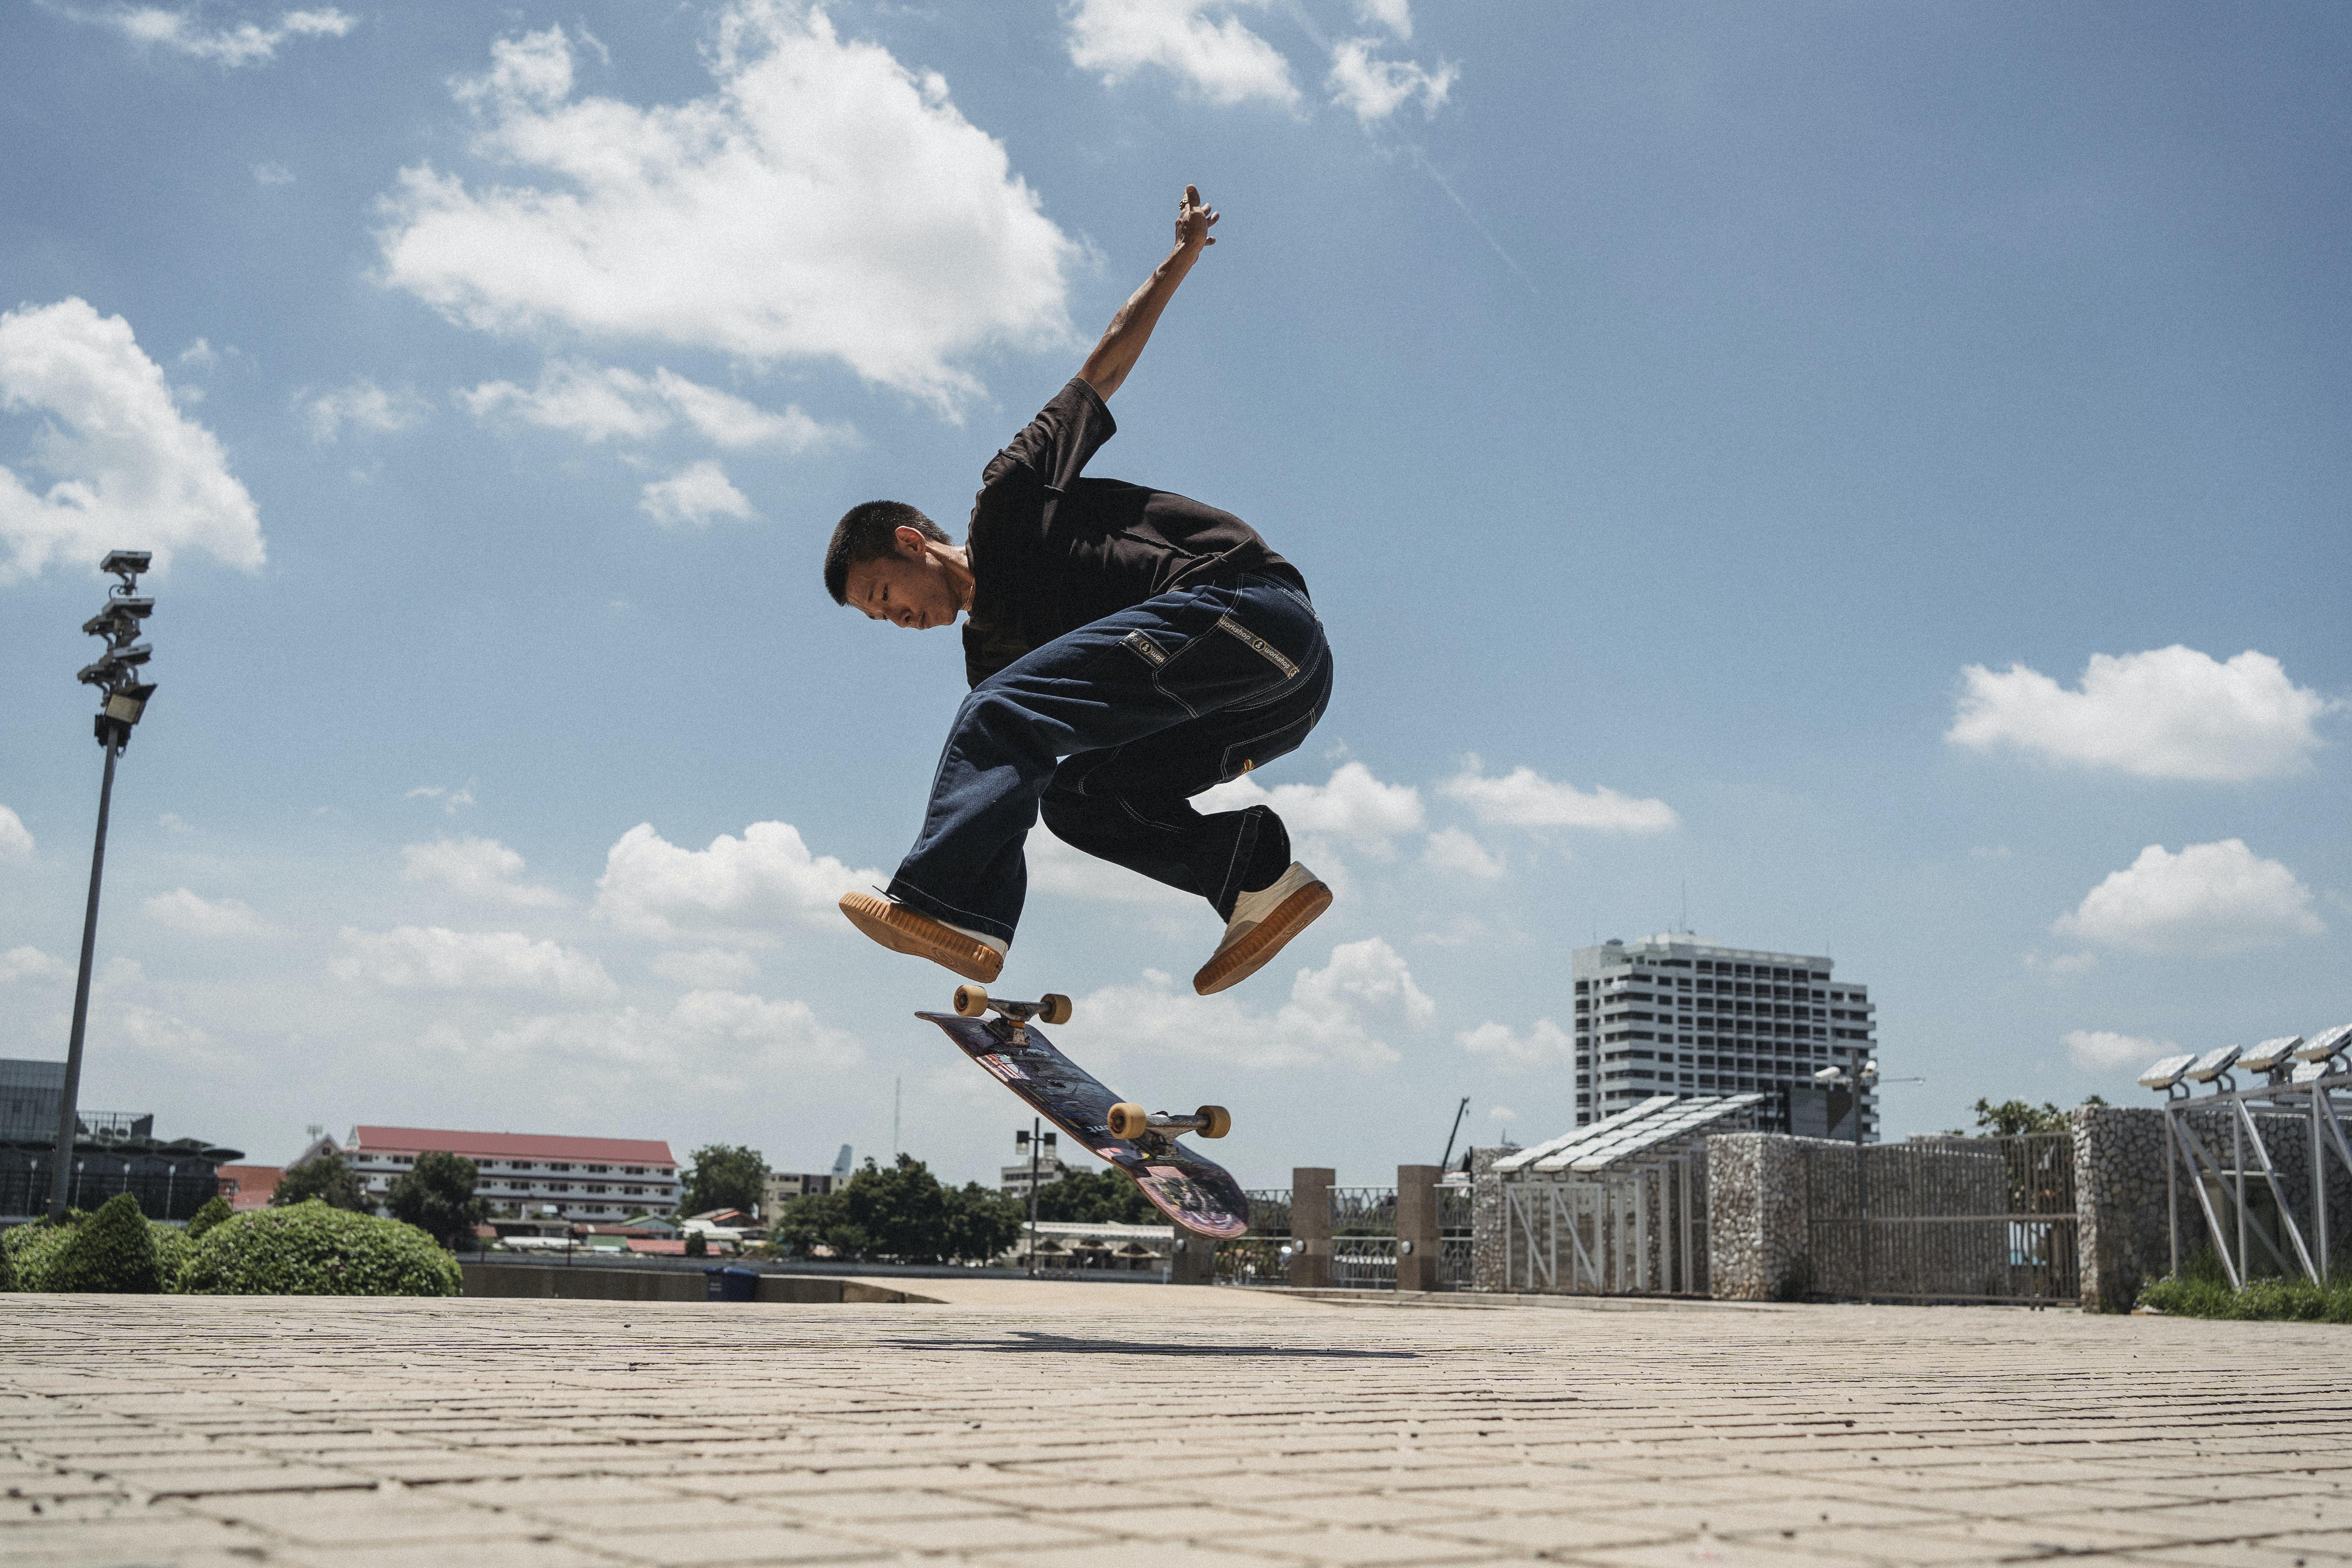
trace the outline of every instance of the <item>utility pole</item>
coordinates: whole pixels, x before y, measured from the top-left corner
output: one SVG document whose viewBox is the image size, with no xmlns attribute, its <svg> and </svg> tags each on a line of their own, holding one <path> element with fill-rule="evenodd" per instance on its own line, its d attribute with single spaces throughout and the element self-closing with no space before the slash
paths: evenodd
<svg viewBox="0 0 2352 1568">
<path fill-rule="evenodd" d="M 66 1214 L 73 1145 L 79 1131 L 78 1094 L 84 1051 L 98 914 L 111 797 L 117 763 L 156 687 L 140 682 L 138 673 L 152 657 L 152 647 L 138 640 L 154 605 L 152 598 L 136 595 L 137 577 L 148 569 L 152 556 L 148 552 L 113 551 L 103 559 L 100 569 L 120 579 L 101 611 L 83 625 L 85 634 L 105 638 L 109 646 L 97 661 L 79 671 L 79 681 L 98 689 L 103 702 L 94 722 L 94 733 L 105 754 L 65 1079 L 61 1093 L 49 1214 L 56 1221 Z"/>
</svg>

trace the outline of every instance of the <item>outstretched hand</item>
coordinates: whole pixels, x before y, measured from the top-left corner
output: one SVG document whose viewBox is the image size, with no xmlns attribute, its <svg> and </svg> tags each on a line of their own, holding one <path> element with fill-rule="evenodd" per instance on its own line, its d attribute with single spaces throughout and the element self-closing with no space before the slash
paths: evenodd
<svg viewBox="0 0 2352 1568">
<path fill-rule="evenodd" d="M 1180 201 L 1180 212 L 1175 227 L 1175 242 L 1178 249 L 1196 249 L 1217 243 L 1208 231 L 1217 223 L 1221 215 L 1202 202 L 1196 186 L 1188 184 Z"/>
</svg>

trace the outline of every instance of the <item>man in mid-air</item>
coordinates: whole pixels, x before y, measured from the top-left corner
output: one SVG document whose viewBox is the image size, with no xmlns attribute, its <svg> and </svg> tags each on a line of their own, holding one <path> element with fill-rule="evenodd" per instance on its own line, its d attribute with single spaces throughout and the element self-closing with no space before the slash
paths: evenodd
<svg viewBox="0 0 2352 1568">
<path fill-rule="evenodd" d="M 1300 574 L 1239 518 L 1177 494 L 1082 473 L 1117 427 L 1106 405 L 1131 371 L 1164 308 L 1208 245 L 1219 216 L 1186 186 L 1171 253 L 1118 311 L 1078 373 L 985 468 L 963 546 L 908 504 L 876 500 L 852 508 L 835 529 L 823 568 L 831 596 L 874 619 L 917 630 L 949 626 L 960 616 L 970 694 L 960 708 L 938 767 L 922 830 L 885 892 L 845 894 L 843 913 L 875 941 L 986 983 L 999 974 L 1026 894 L 1024 839 L 1038 817 L 1071 846 L 1209 900 L 1226 928 L 1193 984 L 1205 995 L 1254 973 L 1330 904 L 1330 889 L 1291 858 L 1287 830 L 1269 806 L 1202 815 L 1189 798 L 1296 749 L 1323 714 L 1332 687 L 1331 658 Z"/>
</svg>

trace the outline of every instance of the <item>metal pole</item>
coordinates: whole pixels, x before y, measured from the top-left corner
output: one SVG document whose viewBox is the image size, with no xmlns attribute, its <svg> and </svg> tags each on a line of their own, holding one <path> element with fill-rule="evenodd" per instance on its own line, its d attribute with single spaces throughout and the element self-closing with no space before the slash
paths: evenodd
<svg viewBox="0 0 2352 1568">
<path fill-rule="evenodd" d="M 1042 1121 L 1033 1117 L 1033 1128 L 1030 1140 L 1031 1156 L 1027 1264 L 1027 1277 L 1035 1279 L 1036 1266 L 1035 1252 L 1042 1133 Z"/>
<path fill-rule="evenodd" d="M 1872 1279 L 1872 1253 L 1867 1206 L 1866 1171 L 1863 1131 L 1863 1070 L 1857 1055 L 1853 1089 L 1853 1139 L 1856 1153 L 1857 1211 L 1860 1244 L 1861 1295 L 1864 1301 L 1870 1299 Z"/>
<path fill-rule="evenodd" d="M 52 1220 L 62 1220 L 68 1206 L 68 1169 L 78 1128 L 78 1092 L 84 1049 L 99 906 L 112 785 L 127 728 L 107 745 L 94 844 L 66 1073 L 61 1093 L 57 1142 L 57 1163 L 53 1175 L 49 1211 Z"/>
<path fill-rule="evenodd" d="M 2166 1121 L 2166 1158 L 2168 1186 L 2168 1210 L 2170 1274 L 2177 1279 L 2180 1270 L 2179 1238 L 2179 1198 L 2177 1167 L 2178 1154 L 2171 1125 L 2175 1113 L 2173 1106 L 2168 1102 L 2163 1111 Z"/>
</svg>

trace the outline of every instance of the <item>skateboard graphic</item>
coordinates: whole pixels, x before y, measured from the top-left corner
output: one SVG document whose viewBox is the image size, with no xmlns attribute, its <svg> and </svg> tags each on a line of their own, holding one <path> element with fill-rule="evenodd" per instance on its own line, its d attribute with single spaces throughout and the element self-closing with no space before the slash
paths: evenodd
<svg viewBox="0 0 2352 1568">
<path fill-rule="evenodd" d="M 1201 1236 L 1228 1240 L 1245 1233 L 1250 1220 L 1246 1197 L 1229 1172 L 1176 1140 L 1187 1131 L 1213 1138 L 1224 1136 L 1232 1122 L 1224 1108 L 1205 1105 L 1191 1115 L 1155 1113 L 1119 1099 L 1052 1045 L 1032 1020 L 1061 1024 L 1072 1016 L 1070 998 L 1052 993 L 1034 1003 L 992 1000 L 982 986 L 968 984 L 956 988 L 953 1014 L 919 1012 L 915 1016 L 936 1024 L 971 1058 L 1043 1116 L 1138 1184 L 1147 1199 L 1178 1226 Z"/>
</svg>

